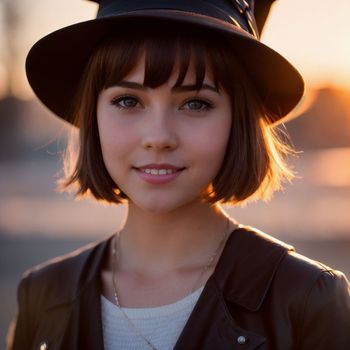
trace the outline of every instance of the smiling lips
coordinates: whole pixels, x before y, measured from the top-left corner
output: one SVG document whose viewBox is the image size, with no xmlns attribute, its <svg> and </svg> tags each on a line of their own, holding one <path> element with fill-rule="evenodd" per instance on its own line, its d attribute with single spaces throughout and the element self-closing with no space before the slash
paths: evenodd
<svg viewBox="0 0 350 350">
<path fill-rule="evenodd" d="M 162 184 L 167 183 L 173 180 L 178 177 L 185 168 L 178 167 L 168 164 L 148 164 L 141 167 L 134 168 L 137 172 L 141 179 L 149 183 L 154 184 Z"/>
</svg>

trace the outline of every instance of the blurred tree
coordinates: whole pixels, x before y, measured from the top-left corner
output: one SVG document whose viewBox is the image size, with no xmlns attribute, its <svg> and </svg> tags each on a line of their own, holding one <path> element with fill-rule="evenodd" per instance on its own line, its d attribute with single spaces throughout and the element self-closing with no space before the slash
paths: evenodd
<svg viewBox="0 0 350 350">
<path fill-rule="evenodd" d="M 16 62 L 18 56 L 17 37 L 19 24 L 21 20 L 20 12 L 21 4 L 21 0 L 0 0 L 0 7 L 2 18 L 1 22 L 2 28 L 0 58 L 5 70 L 5 75 L 3 84 L 5 88 L 5 97 L 0 102 L 0 160 L 12 160 L 17 158 L 20 148 L 21 139 L 20 134 L 21 114 L 20 101 L 14 95 L 14 86 Z"/>
<path fill-rule="evenodd" d="M 14 0 L 0 0 L 2 17 L 2 41 L 1 60 L 5 68 L 6 73 L 5 84 L 5 90 L 7 95 L 13 95 L 13 86 L 15 65 L 14 63 L 18 55 L 18 49 L 16 45 L 17 41 L 16 39 L 19 25 L 21 21 L 21 0 L 12 1 Z"/>
</svg>

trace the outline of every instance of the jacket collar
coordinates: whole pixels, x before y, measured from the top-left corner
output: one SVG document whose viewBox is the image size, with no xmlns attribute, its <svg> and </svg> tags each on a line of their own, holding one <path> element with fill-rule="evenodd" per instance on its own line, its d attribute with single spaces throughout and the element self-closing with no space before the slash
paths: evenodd
<svg viewBox="0 0 350 350">
<path fill-rule="evenodd" d="M 252 227 L 240 225 L 238 229 L 231 234 L 222 253 L 212 277 L 214 278 L 226 299 L 251 311 L 257 311 L 262 304 L 278 267 L 281 261 L 288 251 L 294 250 L 293 247 L 262 232 Z"/>
<path fill-rule="evenodd" d="M 218 287 L 222 292 L 224 298 L 251 311 L 255 311 L 259 309 L 262 303 L 281 260 L 287 252 L 294 249 L 290 246 L 254 228 L 247 226 L 240 225 L 238 229 L 234 230 L 227 241 L 213 273 L 209 280 L 213 279 Z M 99 272 L 114 234 L 106 239 L 89 245 L 61 258 L 67 265 L 67 269 L 71 265 L 74 269 L 67 270 L 66 274 L 74 274 L 73 278 L 67 276 L 72 283 L 69 287 L 61 288 L 51 288 L 57 293 L 48 295 L 47 308 L 55 307 L 59 304 L 72 302 L 77 299 L 80 295 L 92 282 L 96 283 L 99 278 Z M 73 265 L 71 259 L 76 260 Z"/>
</svg>

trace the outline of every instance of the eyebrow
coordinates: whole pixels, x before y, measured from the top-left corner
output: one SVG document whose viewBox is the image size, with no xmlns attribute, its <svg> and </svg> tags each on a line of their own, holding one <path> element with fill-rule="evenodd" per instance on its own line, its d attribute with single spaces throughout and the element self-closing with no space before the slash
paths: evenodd
<svg viewBox="0 0 350 350">
<path fill-rule="evenodd" d="M 146 86 L 135 82 L 127 81 L 122 81 L 112 85 L 115 87 L 123 87 L 140 90 L 145 91 L 149 89 L 150 88 Z M 195 85 L 182 85 L 180 86 L 171 88 L 171 92 L 180 92 L 193 91 L 197 90 Z M 220 96 L 218 89 L 210 85 L 204 83 L 201 88 L 200 90 L 208 90 L 213 91 L 219 94 Z"/>
</svg>

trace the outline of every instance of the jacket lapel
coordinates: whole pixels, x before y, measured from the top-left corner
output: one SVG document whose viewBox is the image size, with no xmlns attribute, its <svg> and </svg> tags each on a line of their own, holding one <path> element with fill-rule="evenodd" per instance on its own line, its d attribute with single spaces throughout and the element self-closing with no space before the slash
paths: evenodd
<svg viewBox="0 0 350 350">
<path fill-rule="evenodd" d="M 72 350 L 80 349 L 89 350 L 104 349 L 100 303 L 100 286 L 98 280 L 93 280 L 86 285 L 86 286 L 75 303 L 72 304 L 72 309 L 67 328 L 61 345 L 59 349 Z"/>
<path fill-rule="evenodd" d="M 80 259 L 74 263 L 65 271 L 67 283 L 63 287 L 57 286 L 51 289 L 57 293 L 49 296 L 46 305 L 45 315 L 39 325 L 39 330 L 40 338 L 35 341 L 36 346 L 35 349 L 39 348 L 39 344 L 44 341 L 48 344 L 48 348 L 54 350 L 73 350 L 80 349 L 89 350 L 104 349 L 102 327 L 100 298 L 101 290 L 100 271 L 103 260 L 106 256 L 106 252 L 113 235 L 107 239 L 90 245 L 75 252 L 76 257 L 71 257 Z M 62 277 L 56 280 L 62 281 Z"/>
<path fill-rule="evenodd" d="M 246 309 L 254 312 L 259 310 L 270 287 L 276 272 L 282 260 L 288 251 L 295 250 L 292 246 L 286 244 L 256 229 L 241 225 L 241 227 L 233 232 L 230 236 L 221 255 L 215 270 L 211 277 L 214 278 L 225 299 Z"/>
<path fill-rule="evenodd" d="M 264 338 L 258 335 L 238 327 L 235 323 L 228 310 L 224 299 L 213 278 L 211 278 L 206 285 L 177 342 L 173 350 L 192 349 L 211 350 L 215 349 L 226 350 L 240 349 L 251 350 L 256 349 L 264 342 Z M 244 347 L 239 342 L 245 341 Z"/>
</svg>

